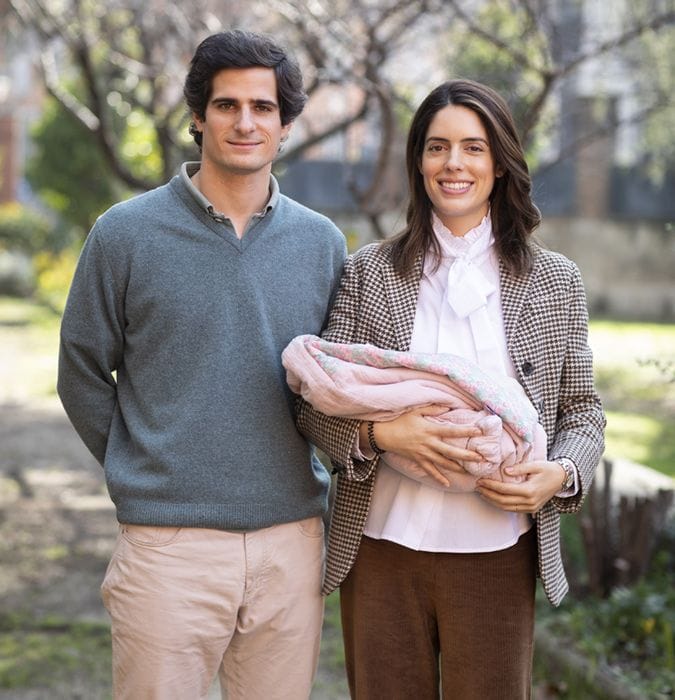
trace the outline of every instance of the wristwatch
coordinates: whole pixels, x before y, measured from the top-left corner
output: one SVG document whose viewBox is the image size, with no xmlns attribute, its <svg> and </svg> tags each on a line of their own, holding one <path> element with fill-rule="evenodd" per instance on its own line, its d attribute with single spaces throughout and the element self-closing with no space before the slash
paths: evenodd
<svg viewBox="0 0 675 700">
<path fill-rule="evenodd" d="M 570 489 L 574 485 L 575 481 L 576 468 L 572 460 L 563 457 L 555 460 L 564 470 L 564 476 L 560 490 L 563 491 Z"/>
</svg>

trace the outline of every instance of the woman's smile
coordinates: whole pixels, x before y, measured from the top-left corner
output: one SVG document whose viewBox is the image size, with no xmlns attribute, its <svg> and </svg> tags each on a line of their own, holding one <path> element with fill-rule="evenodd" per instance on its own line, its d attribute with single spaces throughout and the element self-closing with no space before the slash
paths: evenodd
<svg viewBox="0 0 675 700">
<path fill-rule="evenodd" d="M 462 106 L 448 105 L 437 112 L 429 125 L 420 167 L 426 192 L 436 213 L 446 227 L 456 236 L 461 236 L 479 224 L 489 209 L 489 201 L 495 181 L 495 165 L 487 133 L 479 117 L 474 111 Z"/>
</svg>

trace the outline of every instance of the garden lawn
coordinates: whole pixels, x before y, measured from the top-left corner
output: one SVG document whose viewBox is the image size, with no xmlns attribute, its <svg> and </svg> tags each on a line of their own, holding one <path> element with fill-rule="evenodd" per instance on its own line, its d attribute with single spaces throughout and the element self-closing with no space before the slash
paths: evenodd
<svg viewBox="0 0 675 700">
<path fill-rule="evenodd" d="M 659 324 L 607 321 L 591 321 L 589 332 L 589 341 L 594 353 L 594 362 L 597 386 L 607 413 L 606 452 L 609 457 L 620 457 L 643 464 L 675 477 L 675 324 Z"/>
<path fill-rule="evenodd" d="M 604 321 L 591 322 L 589 340 L 593 350 L 598 389 L 608 415 L 607 456 L 631 459 L 675 477 L 675 325 Z M 561 646 L 578 649 L 592 664 L 606 664 L 619 683 L 633 691 L 630 697 L 655 698 L 672 697 L 674 670 L 672 596 L 661 584 L 672 568 L 663 561 L 639 588 L 616 593 L 614 601 L 572 600 L 571 595 L 559 611 L 546 610 L 538 622 L 539 629 L 548 629 Z M 44 659 L 52 659 L 67 673 L 60 655 L 65 655 L 83 675 L 96 679 L 108 673 L 109 640 L 106 625 L 89 626 L 67 620 L 14 619 L 6 613 L 0 617 L 0 632 L 5 644 L 0 665 L 0 689 L 29 685 L 36 672 L 34 663 L 42 664 L 47 675 L 55 675 Z M 0 297 L 0 385 L 3 401 L 8 405 L 54 397 L 59 318 L 56 314 L 32 302 Z M 346 697 L 337 593 L 327 599 L 319 677 L 312 699 L 339 700 Z M 571 676 L 563 677 L 538 654 L 541 664 L 535 677 L 537 686 L 574 700 L 608 696 L 591 694 L 590 685 L 575 690 Z M 83 648 L 102 662 L 90 666 L 83 659 Z"/>
</svg>

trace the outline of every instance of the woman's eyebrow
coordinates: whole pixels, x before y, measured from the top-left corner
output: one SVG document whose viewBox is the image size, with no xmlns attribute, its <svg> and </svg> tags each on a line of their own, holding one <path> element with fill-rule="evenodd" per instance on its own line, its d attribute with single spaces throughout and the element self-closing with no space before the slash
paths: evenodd
<svg viewBox="0 0 675 700">
<path fill-rule="evenodd" d="M 476 136 L 474 137 L 468 137 L 460 139 L 460 143 L 473 142 L 478 141 L 488 145 L 488 141 L 482 137 Z M 446 143 L 450 143 L 450 139 L 444 137 L 436 136 L 431 136 L 426 139 L 426 143 L 433 141 L 437 141 Z"/>
</svg>

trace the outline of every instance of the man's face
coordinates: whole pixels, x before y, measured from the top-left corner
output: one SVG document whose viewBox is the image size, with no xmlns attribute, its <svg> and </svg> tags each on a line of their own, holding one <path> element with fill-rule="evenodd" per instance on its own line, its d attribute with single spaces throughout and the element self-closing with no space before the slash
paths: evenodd
<svg viewBox="0 0 675 700">
<path fill-rule="evenodd" d="M 271 169 L 271 164 L 278 152 L 281 140 L 285 138 L 290 130 L 291 124 L 282 127 L 277 99 L 276 77 L 273 68 L 253 67 L 249 68 L 226 68 L 213 76 L 211 96 L 207 104 L 204 120 L 200 120 L 197 115 L 192 115 L 197 128 L 203 134 L 202 151 L 202 165 L 207 163 L 225 175 L 245 175 Z"/>
</svg>

